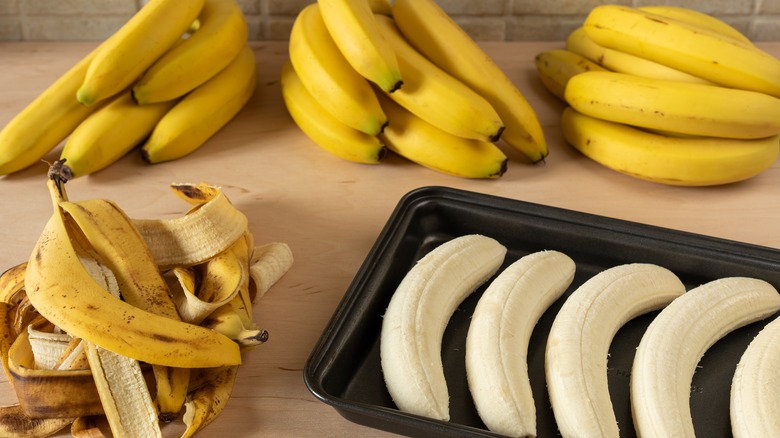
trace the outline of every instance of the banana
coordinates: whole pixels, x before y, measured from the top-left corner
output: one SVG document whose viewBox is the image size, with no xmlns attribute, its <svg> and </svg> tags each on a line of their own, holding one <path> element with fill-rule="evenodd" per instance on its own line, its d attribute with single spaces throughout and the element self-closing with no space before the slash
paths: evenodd
<svg viewBox="0 0 780 438">
<path fill-rule="evenodd" d="M 530 337 L 536 323 L 549 306 L 562 295 L 572 282 L 575 271 L 575 262 L 566 255 L 556 251 L 549 250 L 529 254 L 516 261 L 503 270 L 489 285 L 480 298 L 472 316 L 467 335 L 465 356 L 468 387 L 480 417 L 490 430 L 508 436 L 536 436 L 536 413 L 527 367 L 527 353 Z"/>
<path fill-rule="evenodd" d="M 383 142 L 377 137 L 362 132 L 348 126 L 335 117 L 309 93 L 289 60 L 283 66 L 281 73 L 281 85 L 284 102 L 288 112 L 298 127 L 316 144 L 333 155 L 349 161 L 366 164 L 376 164 L 382 161 L 386 155 L 387 149 Z"/>
<path fill-rule="evenodd" d="M 691 137 L 667 136 L 648 132 L 622 124 L 602 120 L 581 114 L 571 108 L 566 108 L 562 115 L 561 126 L 565 140 L 586 156 L 609 168 L 634 177 L 663 184 L 686 186 L 705 186 L 731 183 L 752 178 L 770 167 L 776 160 L 780 151 L 780 136 L 773 136 L 762 139 L 748 140 L 702 137 Z"/>
<path fill-rule="evenodd" d="M 405 87 L 392 93 L 386 93 L 389 97 L 419 117 L 447 132 L 460 137 L 490 142 L 495 142 L 500 138 L 505 127 L 498 114 L 488 101 L 463 83 L 435 65 L 408 43 L 391 18 L 385 16 L 377 15 L 376 19 L 379 29 L 391 45 L 397 55 L 399 64 L 405 76 Z"/>
<path fill-rule="evenodd" d="M 631 404 L 635 428 L 639 436 L 648 437 L 694 437 L 694 430 L 689 403 L 690 387 L 697 364 L 707 349 L 728 333 L 747 324 L 761 320 L 780 310 L 780 295 L 774 287 L 765 281 L 746 277 L 726 277 L 708 282 L 689 291 L 672 302 L 655 317 L 644 333 L 637 349 L 632 368 L 630 382 Z"/>
<path fill-rule="evenodd" d="M 83 82 L 76 92 L 76 97 L 82 104 L 89 106 L 120 92 L 133 84 L 141 75 L 146 70 L 186 33 L 203 8 L 204 0 L 150 0 L 115 33 L 102 43 L 97 54 L 89 65 Z"/>
<path fill-rule="evenodd" d="M 566 40 L 566 49 L 572 51 L 600 64 L 608 70 L 643 77 L 684 82 L 712 84 L 712 82 L 656 62 L 638 56 L 601 46 L 593 41 L 588 35 L 583 27 L 579 27 L 570 33 Z"/>
<path fill-rule="evenodd" d="M 347 60 L 359 74 L 376 85 L 383 90 L 391 93 L 401 88 L 404 82 L 396 55 L 392 47 L 378 29 L 372 8 L 367 0 L 317 0 L 325 24 L 336 45 Z"/>
<path fill-rule="evenodd" d="M 763 93 L 709 85 L 660 80 L 613 72 L 588 72 L 572 78 L 567 85 L 565 97 L 569 105 L 581 113 L 605 120 L 646 128 L 694 135 L 741 139 L 751 139 L 764 138 L 780 133 L 780 99 Z"/>
<path fill-rule="evenodd" d="M 376 135 L 382 131 L 387 124 L 387 119 L 369 82 L 353 68 L 339 50 L 325 26 L 318 3 L 311 3 L 299 12 L 294 22 L 289 38 L 289 58 L 301 82 L 307 90 L 322 107 L 340 121 L 350 127 L 370 135 Z"/>
<path fill-rule="evenodd" d="M 186 404 L 183 419 L 186 428 L 180 438 L 189 438 L 212 422 L 222 410 L 229 400 L 234 384 L 238 366 L 224 366 L 226 367 L 210 368 L 198 370 L 200 374 L 199 378 L 206 383 L 195 386 Z"/>
<path fill-rule="evenodd" d="M 467 85 L 489 101 L 500 117 L 505 127 L 502 137 L 503 141 L 518 150 L 532 162 L 541 161 L 549 154 L 544 134 L 535 111 L 517 87 L 497 65 L 486 54 L 477 43 L 454 22 L 433 0 L 396 0 L 393 5 L 393 16 L 400 30 L 413 46 L 445 71 Z"/>
<path fill-rule="evenodd" d="M 380 102 L 388 115 L 393 121 L 379 137 L 392 151 L 409 160 L 428 168 L 446 174 L 466 178 L 500 178 L 507 170 L 508 159 L 501 149 L 493 143 L 459 137 L 442 130 L 417 116 L 385 96 L 380 96 Z"/>
<path fill-rule="evenodd" d="M 592 9 L 586 18 L 583 25 L 589 37 L 599 45 L 631 54 L 659 63 L 727 87 L 757 91 L 780 97 L 780 60 L 752 45 L 694 26 L 634 8 L 616 5 L 601 5 Z"/>
<path fill-rule="evenodd" d="M 90 245 L 100 257 L 102 261 L 113 273 L 124 301 L 140 309 L 178 321 L 181 319 L 166 282 L 158 270 L 154 257 L 130 218 L 114 202 L 98 199 L 93 199 L 75 202 L 60 202 L 59 205 L 78 226 Z M 152 367 L 156 381 L 158 410 L 162 421 L 169 422 L 178 416 L 185 401 L 190 372 L 189 368 L 171 368 L 154 364 Z M 105 357 L 105 353 L 92 353 Z"/>
<path fill-rule="evenodd" d="M 146 139 L 161 119 L 175 104 L 175 100 L 143 105 L 135 104 L 129 90 L 112 99 L 104 106 L 85 119 L 69 136 L 59 158 L 66 159 L 75 177 L 91 174 L 107 167 L 124 156 L 131 150 Z"/>
<path fill-rule="evenodd" d="M 658 15 L 703 28 L 737 40 L 744 43 L 752 44 L 749 38 L 731 25 L 713 16 L 690 8 L 667 5 L 656 5 L 652 6 L 644 6 L 637 9 Z"/>
<path fill-rule="evenodd" d="M 248 35 L 248 27 L 241 9 L 235 0 L 206 0 L 198 18 L 200 24 L 198 29 L 190 36 L 164 54 L 149 67 L 132 87 L 132 97 L 138 104 L 147 104 L 171 100 L 181 97 L 204 83 L 228 65 L 242 49 L 246 43 Z"/>
<path fill-rule="evenodd" d="M 436 247 L 418 261 L 403 278 L 391 298 L 383 318 L 380 340 L 381 366 L 387 388 L 394 402 L 401 411 L 445 421 L 449 420 L 449 400 L 441 357 L 441 343 L 445 328 L 456 307 L 478 287 L 487 281 L 502 265 L 507 249 L 494 239 L 480 235 L 463 235 L 450 240 Z"/>
<path fill-rule="evenodd" d="M 547 339 L 545 355 L 545 374 L 551 403 L 560 434 L 564 437 L 619 437 L 619 432 L 609 393 L 607 381 L 607 365 L 610 345 L 615 334 L 626 322 L 638 316 L 664 307 L 685 292 L 685 286 L 674 273 L 658 265 L 642 263 L 631 263 L 608 268 L 593 276 L 574 291 L 566 300 L 556 316 Z"/>
<path fill-rule="evenodd" d="M 589 71 L 607 71 L 607 69 L 581 55 L 569 50 L 563 49 L 553 49 L 538 53 L 535 57 L 535 65 L 541 81 L 547 90 L 556 97 L 565 102 L 564 94 L 568 81 L 575 75 Z"/>
<path fill-rule="evenodd" d="M 229 304 L 225 304 L 210 314 L 202 321 L 201 325 L 219 332 L 238 343 L 244 349 L 254 347 L 268 341 L 269 333 L 265 330 L 246 326 L 236 307 Z"/>
<path fill-rule="evenodd" d="M 11 438 L 46 437 L 54 434 L 68 426 L 73 419 L 62 418 L 33 419 L 26 415 L 23 410 L 19 405 L 12 405 L 0 407 L 0 432 L 0 436 Z"/>
<path fill-rule="evenodd" d="M 8 122 L 0 132 L 0 176 L 16 172 L 37 163 L 64 139 L 85 119 L 99 107 L 97 106 L 87 107 L 76 101 L 75 94 L 85 77 L 87 69 L 100 46 L 86 56 L 62 75 Z"/>
<path fill-rule="evenodd" d="M 730 396 L 730 412 L 732 435 L 737 438 L 750 437 L 772 437 L 780 428 L 780 414 L 777 395 L 780 391 L 780 369 L 776 366 L 780 358 L 780 319 L 775 319 L 762 328 L 758 334 L 751 342 L 741 357 L 732 380 Z"/>
<path fill-rule="evenodd" d="M 221 252 L 246 233 L 248 222 L 247 217 L 233 205 L 221 189 L 216 187 L 193 184 L 172 184 L 171 189 L 181 197 L 186 193 L 199 199 L 199 201 L 191 200 L 195 207 L 182 216 L 170 219 L 133 219 L 133 223 L 144 239 L 161 271 L 166 271 L 178 266 L 188 266 L 201 263 Z"/>
<path fill-rule="evenodd" d="M 167 112 L 157 124 L 148 139 L 141 147 L 141 157 L 149 163 L 157 163 L 176 159 L 191 153 L 201 146 L 236 116 L 254 94 L 257 80 L 257 68 L 255 55 L 251 48 L 245 45 L 231 63 L 216 75 L 181 99 L 171 110 Z"/>
<path fill-rule="evenodd" d="M 226 337 L 204 328 L 181 322 L 145 311 L 113 297 L 91 277 L 80 261 L 79 253 L 86 243 L 74 238 L 78 234 L 59 204 L 67 201 L 62 174 L 52 174 L 47 184 L 53 201 L 54 211 L 31 255 L 25 275 L 25 288 L 31 303 L 48 320 L 70 334 L 128 357 L 153 364 L 186 368 L 241 364 L 240 352 L 237 345 Z"/>
</svg>

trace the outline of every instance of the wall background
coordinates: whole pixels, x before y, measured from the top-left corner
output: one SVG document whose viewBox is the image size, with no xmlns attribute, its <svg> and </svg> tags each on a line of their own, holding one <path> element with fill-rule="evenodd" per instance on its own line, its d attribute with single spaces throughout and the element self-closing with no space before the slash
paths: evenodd
<svg viewBox="0 0 780 438">
<path fill-rule="evenodd" d="M 634 6 L 644 6 L 654 4 L 668 4 L 693 8 L 717 16 L 740 30 L 755 41 L 780 41 L 780 0 L 618 0 L 612 1 L 586 0 L 436 0 L 474 39 L 482 41 L 562 41 L 570 31 L 581 24 L 584 17 L 592 7 L 607 3 L 616 3 Z M 105 39 L 123 24 L 144 4 L 146 0 L 0 0 L 0 41 L 99 41 Z M 313 0 L 237 0 L 244 10 L 250 29 L 250 41 L 283 41 L 287 39 L 293 21 L 298 11 Z"/>
</svg>

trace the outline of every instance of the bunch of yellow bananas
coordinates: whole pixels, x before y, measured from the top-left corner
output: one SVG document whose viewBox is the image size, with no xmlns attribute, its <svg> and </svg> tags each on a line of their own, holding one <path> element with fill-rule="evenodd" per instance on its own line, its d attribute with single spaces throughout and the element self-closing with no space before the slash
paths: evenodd
<svg viewBox="0 0 780 438">
<path fill-rule="evenodd" d="M 60 160 L 51 167 L 48 185 L 55 209 L 28 261 L 10 268 L 0 276 L 0 359 L 18 397 L 19 405 L 0 408 L 0 417 L 15 419 L 0 423 L 0 437 L 43 437 L 69 425 L 74 432 L 93 428 L 87 417 L 104 416 L 114 436 L 161 437 L 161 423 L 171 422 L 183 413 L 184 437 L 191 436 L 218 416 L 231 393 L 243 352 L 267 341 L 268 333 L 256 327 L 251 306 L 292 266 L 292 254 L 287 244 L 275 242 L 255 247 L 246 216 L 234 207 L 219 188 L 205 184 L 173 184 L 174 193 L 194 207 L 182 217 L 164 220 L 131 218 L 112 201 L 100 199 L 69 201 L 63 184 L 68 180 L 68 169 Z M 148 386 L 145 377 L 155 384 Z"/>
<path fill-rule="evenodd" d="M 723 21 L 691 9 L 668 6 L 634 8 L 616 5 L 603 5 L 592 9 L 581 27 L 570 33 L 565 48 L 538 53 L 536 65 L 542 81 L 549 91 L 567 103 L 560 122 L 566 141 L 590 158 L 610 168 L 638 178 L 671 185 L 702 186 L 732 183 L 750 178 L 764 171 L 777 159 L 780 145 L 780 60 L 758 48 L 745 36 Z"/>
<path fill-rule="evenodd" d="M 473 40 L 432 0 L 395 0 L 392 5 L 386 0 L 320 0 L 305 7 L 296 18 L 289 39 L 289 60 L 282 69 L 281 80 L 284 102 L 294 121 L 307 136 L 324 149 L 344 159 L 361 163 L 378 164 L 390 150 L 414 162 L 441 172 L 467 178 L 497 178 L 505 172 L 508 159 L 496 143 L 499 139 L 518 150 L 532 162 L 542 161 L 548 152 L 543 132 L 535 113 L 519 90 Z"/>
<path fill-rule="evenodd" d="M 0 131 L 0 175 L 12 173 L 34 164 L 67 138 L 60 157 L 66 159 L 76 177 L 104 169 L 140 144 L 143 160 L 153 163 L 176 159 L 193 152 L 230 121 L 249 100 L 256 86 L 257 67 L 254 53 L 247 45 L 248 30 L 242 10 L 234 0 L 151 0 L 115 33 L 62 76 L 25 108 Z"/>
</svg>

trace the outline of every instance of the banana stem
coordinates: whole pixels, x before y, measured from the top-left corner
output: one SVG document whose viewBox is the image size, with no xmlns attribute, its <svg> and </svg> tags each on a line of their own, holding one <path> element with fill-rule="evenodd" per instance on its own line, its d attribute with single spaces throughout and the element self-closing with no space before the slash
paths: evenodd
<svg viewBox="0 0 780 438">
<path fill-rule="evenodd" d="M 68 200 L 64 185 L 66 183 L 73 178 L 73 174 L 69 166 L 65 164 L 66 159 L 63 158 L 54 162 L 50 167 L 48 171 L 48 187 L 54 203 L 55 209 L 58 208 L 58 204 Z"/>
</svg>

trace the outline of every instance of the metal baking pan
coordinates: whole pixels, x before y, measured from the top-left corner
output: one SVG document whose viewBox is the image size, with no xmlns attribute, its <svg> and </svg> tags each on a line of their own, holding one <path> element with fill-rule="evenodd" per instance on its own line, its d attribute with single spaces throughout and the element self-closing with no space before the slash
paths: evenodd
<svg viewBox="0 0 780 438">
<path fill-rule="evenodd" d="M 345 418 L 356 423 L 408 436 L 433 437 L 495 437 L 499 435 L 488 431 L 477 414 L 469 393 L 465 375 L 464 346 L 471 314 L 486 285 L 477 290 L 457 309 L 444 334 L 442 355 L 450 396 L 451 421 L 446 422 L 424 418 L 398 411 L 384 385 L 379 355 L 379 340 L 383 314 L 396 287 L 415 262 L 437 245 L 460 235 L 478 233 L 493 237 L 508 248 L 504 267 L 526 254 L 545 249 L 554 249 L 568 254 L 577 264 L 577 273 L 568 291 L 544 314 L 534 330 L 528 351 L 529 371 L 537 412 L 538 437 L 559 436 L 547 393 L 544 375 L 544 353 L 546 338 L 556 313 L 569 294 L 587 279 L 604 269 L 620 264 L 634 262 L 656 263 L 675 272 L 689 289 L 714 279 L 727 276 L 748 276 L 766 280 L 780 289 L 780 251 L 774 249 L 515 200 L 443 187 L 424 187 L 406 194 L 399 202 L 346 292 L 305 365 L 304 380 L 309 390 L 320 400 L 332 406 Z M 774 315 L 766 320 L 749 325 L 730 334 L 708 350 L 694 376 L 691 391 L 691 407 L 697 436 L 730 437 L 729 408 L 730 382 L 739 358 L 749 342 Z M 634 352 L 645 329 L 657 311 L 631 321 L 618 332 L 611 347 L 608 374 L 611 395 L 622 436 L 635 437 L 629 401 L 629 377 Z"/>
</svg>

